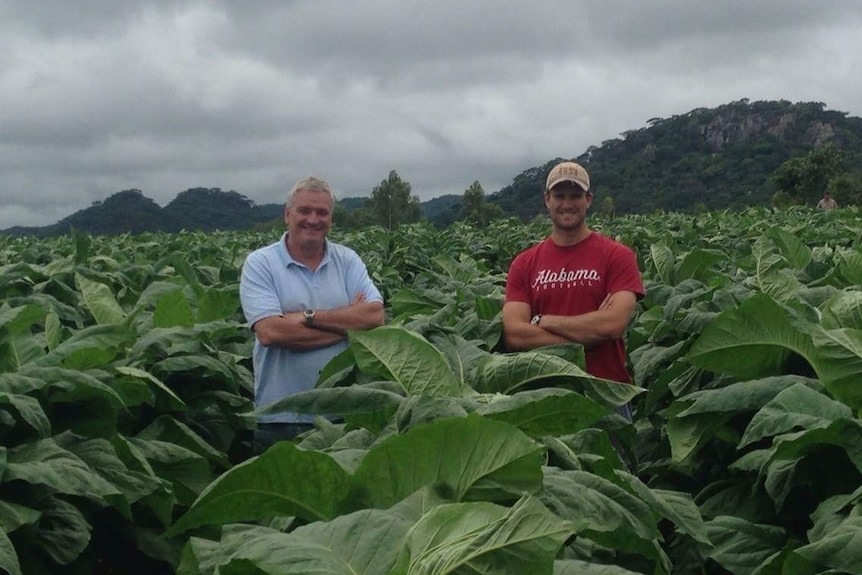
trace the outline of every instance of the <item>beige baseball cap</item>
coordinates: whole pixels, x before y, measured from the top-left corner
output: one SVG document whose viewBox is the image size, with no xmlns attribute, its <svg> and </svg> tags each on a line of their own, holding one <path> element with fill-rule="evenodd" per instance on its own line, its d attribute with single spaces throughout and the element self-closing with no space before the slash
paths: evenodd
<svg viewBox="0 0 862 575">
<path fill-rule="evenodd" d="M 550 190 L 556 185 L 565 181 L 569 181 L 574 183 L 581 187 L 584 191 L 589 191 L 590 187 L 590 182 L 589 175 L 585 168 L 574 162 L 562 162 L 553 167 L 547 178 L 546 185 L 546 190 Z"/>
</svg>

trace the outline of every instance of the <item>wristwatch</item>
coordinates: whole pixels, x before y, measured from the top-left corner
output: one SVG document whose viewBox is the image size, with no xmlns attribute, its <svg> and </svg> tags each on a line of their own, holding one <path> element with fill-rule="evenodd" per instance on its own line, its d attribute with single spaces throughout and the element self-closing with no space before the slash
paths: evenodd
<svg viewBox="0 0 862 575">
<path fill-rule="evenodd" d="M 306 326 L 312 326 L 315 314 L 315 311 L 312 309 L 306 309 L 303 313 L 305 321 Z"/>
<path fill-rule="evenodd" d="M 541 320 L 542 316 L 541 314 L 537 314 L 532 317 L 532 318 L 530 322 L 532 326 L 538 326 Z"/>
</svg>

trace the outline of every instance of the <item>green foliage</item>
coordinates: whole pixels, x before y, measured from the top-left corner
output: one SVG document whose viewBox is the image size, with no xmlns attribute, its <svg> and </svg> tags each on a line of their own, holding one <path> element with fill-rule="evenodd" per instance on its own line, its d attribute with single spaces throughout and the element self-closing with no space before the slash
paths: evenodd
<svg viewBox="0 0 862 575">
<path fill-rule="evenodd" d="M 831 182 L 846 175 L 846 162 L 842 151 L 833 145 L 824 145 L 814 149 L 804 156 L 798 156 L 785 161 L 771 177 L 780 191 L 795 199 L 799 203 L 811 206 L 815 205 L 825 191 L 830 190 Z M 845 177 L 843 186 L 849 185 Z"/>
<path fill-rule="evenodd" d="M 388 230 L 393 230 L 404 224 L 416 222 L 420 216 L 418 196 L 411 196 L 411 188 L 410 184 L 401 179 L 397 172 L 393 170 L 386 179 L 373 189 L 368 205 L 375 223 Z"/>
<path fill-rule="evenodd" d="M 829 212 L 794 208 L 593 217 L 594 228 L 633 247 L 647 287 L 626 338 L 635 386 L 598 380 L 585 373 L 583 349 L 573 344 L 510 354 L 502 347 L 500 315 L 506 270 L 515 254 L 548 234 L 545 217 L 526 224 L 511 219 L 491 221 L 484 230 L 460 221 L 442 233 L 428 223 L 333 232 L 359 252 L 386 296 L 387 326 L 349 334 L 349 348 L 325 367 L 315 388 L 267 407 L 327 416 L 294 444 L 283 441 L 254 459 L 249 450 L 252 336 L 238 311 L 237 284 L 243 257 L 278 233 L 150 234 L 95 238 L 76 231 L 71 239 L 0 238 L 0 567 L 9 573 L 283 573 L 300 572 L 401 574 L 414 572 L 551 573 L 858 573 L 862 474 L 862 396 L 857 387 L 862 364 L 862 230 L 855 206 Z M 622 419 L 614 409 L 627 401 L 634 406 L 634 422 Z"/>
<path fill-rule="evenodd" d="M 474 181 L 469 188 L 465 191 L 461 205 L 458 219 L 480 227 L 487 226 L 492 220 L 500 218 L 503 216 L 502 210 L 498 205 L 489 203 L 485 199 L 485 193 L 481 185 L 478 181 Z"/>
</svg>

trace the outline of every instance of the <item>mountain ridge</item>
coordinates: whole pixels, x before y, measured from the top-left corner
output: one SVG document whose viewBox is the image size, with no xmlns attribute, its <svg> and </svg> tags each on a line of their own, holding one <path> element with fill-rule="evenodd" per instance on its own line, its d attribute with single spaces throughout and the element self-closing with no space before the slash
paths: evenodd
<svg viewBox="0 0 862 575">
<path fill-rule="evenodd" d="M 701 107 L 669 118 L 651 118 L 644 127 L 626 131 L 619 137 L 591 146 L 576 158 L 556 158 L 515 176 L 511 184 L 486 196 L 486 201 L 499 205 L 505 215 L 527 220 L 546 211 L 542 199 L 545 178 L 553 165 L 564 159 L 579 161 L 590 171 L 594 195 L 594 210 L 603 202 L 602 210 L 618 213 L 642 213 L 657 210 L 672 211 L 730 209 L 769 204 L 779 190 L 772 175 L 786 162 L 827 144 L 840 149 L 855 170 L 856 181 L 862 181 L 862 118 L 825 108 L 822 102 L 756 101 L 744 99 L 710 109 Z M 135 188 L 118 192 L 47 227 L 15 227 L 0 231 L 5 234 L 47 236 L 63 234 L 73 228 L 93 234 L 141 233 L 146 231 L 215 230 L 239 230 L 265 226 L 281 219 L 282 204 L 257 204 L 240 193 L 213 188 L 192 188 L 180 193 L 163 208 Z M 442 227 L 458 219 L 461 195 L 448 194 L 419 203 L 422 215 Z M 367 197 L 342 198 L 337 204 L 348 212 L 364 205 Z"/>
</svg>

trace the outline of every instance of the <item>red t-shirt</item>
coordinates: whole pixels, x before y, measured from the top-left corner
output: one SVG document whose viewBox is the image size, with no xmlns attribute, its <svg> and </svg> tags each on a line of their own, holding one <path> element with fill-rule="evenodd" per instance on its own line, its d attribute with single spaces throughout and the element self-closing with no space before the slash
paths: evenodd
<svg viewBox="0 0 862 575">
<path fill-rule="evenodd" d="M 506 301 L 517 301 L 529 304 L 532 314 L 577 315 L 597 310 L 608 294 L 620 291 L 632 291 L 640 299 L 645 293 L 634 252 L 630 248 L 593 231 L 586 239 L 572 246 L 558 246 L 548 238 L 519 254 L 513 261 L 508 272 L 506 288 Z M 623 382 L 633 381 L 626 367 L 625 345 L 622 338 L 603 342 L 586 349 L 586 371 L 597 377 Z"/>
</svg>

